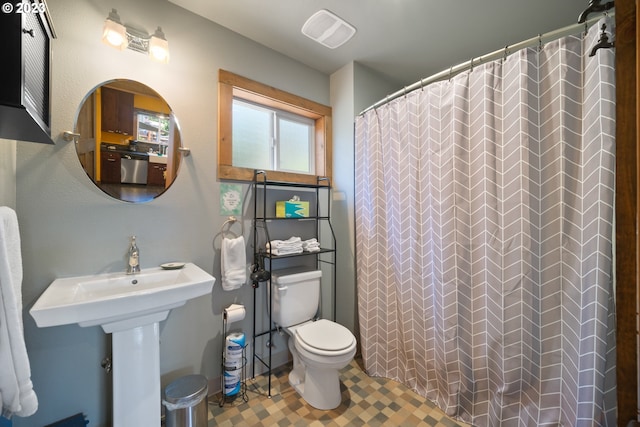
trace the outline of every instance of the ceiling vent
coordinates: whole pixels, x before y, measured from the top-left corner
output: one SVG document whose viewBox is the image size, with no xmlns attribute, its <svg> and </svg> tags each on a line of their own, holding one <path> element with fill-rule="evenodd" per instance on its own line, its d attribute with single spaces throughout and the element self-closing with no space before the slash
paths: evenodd
<svg viewBox="0 0 640 427">
<path fill-rule="evenodd" d="M 333 49 L 345 44 L 355 34 L 356 30 L 353 26 L 327 10 L 320 10 L 313 15 L 306 21 L 301 30 L 304 35 L 329 48 Z"/>
</svg>

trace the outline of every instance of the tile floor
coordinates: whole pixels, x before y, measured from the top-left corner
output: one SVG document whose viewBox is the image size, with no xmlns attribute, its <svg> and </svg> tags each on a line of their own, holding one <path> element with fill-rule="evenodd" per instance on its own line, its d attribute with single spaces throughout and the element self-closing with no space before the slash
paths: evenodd
<svg viewBox="0 0 640 427">
<path fill-rule="evenodd" d="M 209 426 L 237 427 L 244 426 L 331 426 L 335 427 L 358 426 L 407 426 L 466 427 L 467 425 L 447 418 L 443 412 L 431 403 L 404 386 L 394 381 L 380 378 L 372 378 L 365 374 L 360 359 L 357 359 L 341 371 L 342 404 L 336 409 L 329 411 L 323 411 L 312 408 L 302 400 L 288 383 L 287 375 L 289 366 L 278 368 L 272 372 L 272 399 L 267 398 L 267 376 L 261 376 L 247 382 L 247 403 L 240 397 L 226 402 L 222 408 L 219 404 L 220 395 L 209 397 Z"/>
</svg>

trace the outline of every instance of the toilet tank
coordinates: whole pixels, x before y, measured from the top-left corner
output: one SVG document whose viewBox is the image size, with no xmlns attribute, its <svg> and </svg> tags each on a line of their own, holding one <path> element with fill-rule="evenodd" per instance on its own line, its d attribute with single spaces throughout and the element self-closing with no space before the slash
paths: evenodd
<svg viewBox="0 0 640 427">
<path fill-rule="evenodd" d="M 278 325 L 282 327 L 286 327 L 298 324 L 312 319 L 316 314 L 319 307 L 320 291 L 320 287 L 322 272 L 319 270 L 309 270 L 303 267 L 291 268 L 271 271 L 271 284 L 269 288 L 271 292 L 273 313 L 272 320 Z"/>
</svg>

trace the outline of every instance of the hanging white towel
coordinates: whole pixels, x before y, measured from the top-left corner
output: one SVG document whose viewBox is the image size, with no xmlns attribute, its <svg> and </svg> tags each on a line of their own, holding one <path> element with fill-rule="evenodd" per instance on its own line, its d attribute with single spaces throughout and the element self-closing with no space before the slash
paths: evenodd
<svg viewBox="0 0 640 427">
<path fill-rule="evenodd" d="M 233 239 L 223 238 L 221 252 L 221 285 L 223 289 L 228 291 L 237 289 L 246 283 L 247 278 L 246 257 L 246 251 L 244 237 L 242 236 Z"/>
<path fill-rule="evenodd" d="M 2 415 L 6 418 L 10 418 L 14 415 L 25 417 L 29 416 L 36 412 L 38 405 L 38 401 L 31 380 L 30 366 L 26 349 L 22 319 L 22 294 L 21 290 L 23 273 L 22 266 L 21 247 L 17 217 L 15 211 L 7 207 L 0 207 L 0 400 L 2 404 Z"/>
</svg>

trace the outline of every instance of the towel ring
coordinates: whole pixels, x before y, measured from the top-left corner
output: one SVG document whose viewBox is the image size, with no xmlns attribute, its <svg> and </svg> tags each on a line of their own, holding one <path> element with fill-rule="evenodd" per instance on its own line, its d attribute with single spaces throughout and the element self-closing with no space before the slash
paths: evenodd
<svg viewBox="0 0 640 427">
<path fill-rule="evenodd" d="M 224 229 L 227 224 L 231 224 L 231 225 L 238 221 L 236 217 L 234 216 L 230 216 L 222 225 L 220 229 L 220 236 L 221 234 L 224 238 L 225 237 L 224 234 L 225 233 Z M 234 237 L 238 237 L 235 234 L 235 233 L 229 231 Z"/>
</svg>

